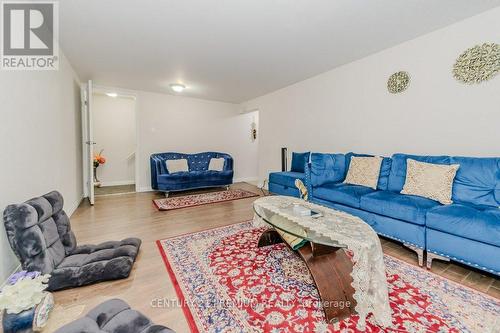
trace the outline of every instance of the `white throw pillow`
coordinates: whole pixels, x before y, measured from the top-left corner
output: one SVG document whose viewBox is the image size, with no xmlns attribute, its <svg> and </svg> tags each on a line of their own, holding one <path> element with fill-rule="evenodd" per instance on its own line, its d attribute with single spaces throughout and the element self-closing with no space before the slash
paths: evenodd
<svg viewBox="0 0 500 333">
<path fill-rule="evenodd" d="M 360 157 L 352 156 L 351 159 L 347 175 L 344 181 L 345 184 L 349 184 L 358 185 L 364 186 L 372 188 L 376 190 L 380 173 L 381 166 L 383 158 L 378 156 L 372 157 Z"/>
<path fill-rule="evenodd" d="M 443 204 L 451 204 L 453 182 L 460 165 L 459 164 L 447 165 L 443 165 L 421 162 L 411 159 L 407 159 L 407 169 L 405 183 L 401 192 L 399 193 L 425 197 L 439 202 Z"/>
<path fill-rule="evenodd" d="M 188 167 L 188 163 L 187 159 L 173 159 L 169 160 L 166 160 L 166 166 L 169 173 L 184 172 L 185 172 L 189 171 Z"/>
<path fill-rule="evenodd" d="M 211 158 L 209 163 L 208 170 L 215 171 L 223 171 L 225 159 L 223 158 Z"/>
</svg>

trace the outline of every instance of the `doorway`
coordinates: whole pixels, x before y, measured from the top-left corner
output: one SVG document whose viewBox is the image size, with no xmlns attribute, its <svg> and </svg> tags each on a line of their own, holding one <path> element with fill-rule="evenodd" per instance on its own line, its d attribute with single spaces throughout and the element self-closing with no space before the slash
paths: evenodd
<svg viewBox="0 0 500 333">
<path fill-rule="evenodd" d="M 94 146 L 94 191 L 96 196 L 121 194 L 135 192 L 136 126 L 135 105 L 136 101 L 134 96 L 119 93 L 111 89 L 96 88 L 93 92 L 92 101 Z"/>
<path fill-rule="evenodd" d="M 136 192 L 136 98 L 134 94 L 107 87 L 93 86 L 91 80 L 82 89 L 82 115 L 84 155 L 84 196 L 88 197 L 90 204 L 94 205 L 94 196 L 115 195 Z"/>
</svg>

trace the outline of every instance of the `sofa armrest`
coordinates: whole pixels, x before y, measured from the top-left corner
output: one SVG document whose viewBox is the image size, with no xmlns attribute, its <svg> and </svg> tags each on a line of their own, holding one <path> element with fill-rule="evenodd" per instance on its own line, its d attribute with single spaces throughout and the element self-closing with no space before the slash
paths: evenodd
<svg viewBox="0 0 500 333">
<path fill-rule="evenodd" d="M 166 169 L 161 167 L 162 159 L 161 159 L 156 156 L 152 155 L 150 158 L 150 162 L 151 180 L 151 185 L 152 189 L 158 189 L 158 176 L 169 172 Z M 162 170 L 164 169 L 165 171 Z"/>
<path fill-rule="evenodd" d="M 309 201 L 311 201 L 313 196 L 313 188 L 311 178 L 311 163 L 309 162 L 308 161 L 305 165 L 305 170 L 304 168 L 305 174 L 305 183 L 306 189 L 307 187 Z"/>
<path fill-rule="evenodd" d="M 223 171 L 233 171 L 234 166 L 234 162 L 232 157 L 230 156 L 226 156 L 224 157 L 225 161 Z"/>
</svg>

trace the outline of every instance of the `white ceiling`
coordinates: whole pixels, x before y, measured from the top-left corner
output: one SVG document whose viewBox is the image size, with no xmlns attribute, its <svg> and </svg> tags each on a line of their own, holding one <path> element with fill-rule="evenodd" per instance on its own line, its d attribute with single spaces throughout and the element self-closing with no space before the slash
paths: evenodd
<svg viewBox="0 0 500 333">
<path fill-rule="evenodd" d="M 170 93 L 168 84 L 180 81 L 189 87 L 182 95 L 207 99 L 238 103 L 270 92 L 442 27 L 500 5 L 500 0 L 256 0 L 60 0 L 60 40 L 62 48 L 82 80 L 93 79 L 97 84 L 132 89 Z"/>
</svg>

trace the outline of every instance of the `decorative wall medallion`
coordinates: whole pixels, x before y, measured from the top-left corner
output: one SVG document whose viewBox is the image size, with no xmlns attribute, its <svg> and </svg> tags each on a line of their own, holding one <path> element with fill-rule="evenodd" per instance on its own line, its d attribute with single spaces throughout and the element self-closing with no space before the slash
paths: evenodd
<svg viewBox="0 0 500 333">
<path fill-rule="evenodd" d="M 255 121 L 252 121 L 251 126 L 251 137 L 252 143 L 253 141 L 254 143 L 257 138 L 257 127 Z"/>
<path fill-rule="evenodd" d="M 459 56 L 453 68 L 453 74 L 456 79 L 464 83 L 473 84 L 488 80 L 494 77 L 500 70 L 500 45 L 495 43 L 483 43 L 485 44 L 475 46 L 466 50 L 466 51 Z"/>
<path fill-rule="evenodd" d="M 387 87 L 390 93 L 396 94 L 406 90 L 409 84 L 410 78 L 408 73 L 404 71 L 400 71 L 391 75 L 388 80 Z"/>
</svg>

